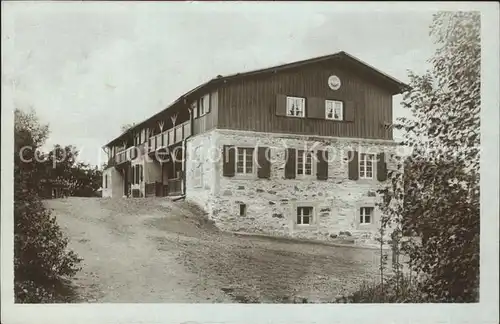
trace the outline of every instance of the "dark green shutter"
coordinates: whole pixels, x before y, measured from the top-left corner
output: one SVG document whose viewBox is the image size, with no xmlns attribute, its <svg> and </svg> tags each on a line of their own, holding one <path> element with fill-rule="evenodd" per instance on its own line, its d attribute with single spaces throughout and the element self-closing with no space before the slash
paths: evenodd
<svg viewBox="0 0 500 324">
<path fill-rule="evenodd" d="M 230 145 L 224 145 L 223 148 L 222 156 L 223 162 L 223 176 L 232 177 L 235 175 L 235 147 Z"/>
<path fill-rule="evenodd" d="M 345 101 L 343 106 L 344 120 L 347 121 L 354 121 L 355 117 L 356 107 L 356 103 L 353 101 Z"/>
<path fill-rule="evenodd" d="M 383 153 L 379 153 L 377 157 L 377 162 L 376 160 L 377 166 L 377 177 L 378 181 L 385 181 L 387 178 L 387 165 L 385 159 L 385 154 Z"/>
<path fill-rule="evenodd" d="M 266 147 L 258 147 L 257 155 L 257 159 L 258 167 L 257 174 L 258 178 L 270 178 L 270 152 L 268 148 Z M 267 151 L 267 156 L 266 154 Z"/>
<path fill-rule="evenodd" d="M 281 94 L 278 94 L 276 97 L 276 115 L 281 116 L 286 116 L 286 96 Z"/>
<path fill-rule="evenodd" d="M 359 169 L 358 162 L 358 152 L 356 151 L 349 151 L 348 154 L 348 158 L 349 162 L 348 167 L 348 178 L 351 180 L 358 180 L 359 176 L 358 167 Z"/>
<path fill-rule="evenodd" d="M 324 98 L 314 97 L 308 97 L 306 101 L 306 106 L 307 104 L 306 110 L 306 114 L 307 118 L 324 119 L 325 119 L 325 100 Z"/>
<path fill-rule="evenodd" d="M 205 96 L 208 97 L 208 100 L 205 100 L 206 107 L 205 108 L 205 113 L 208 114 L 211 110 L 211 106 L 212 102 L 211 98 L 211 94 L 210 93 Z"/>
<path fill-rule="evenodd" d="M 296 150 L 292 148 L 288 148 L 286 156 L 287 158 L 285 166 L 285 178 L 288 179 L 294 179 L 296 176 Z"/>
<path fill-rule="evenodd" d="M 327 180 L 328 178 L 328 151 L 326 150 L 318 150 L 317 153 L 317 179 L 320 180 Z"/>
</svg>

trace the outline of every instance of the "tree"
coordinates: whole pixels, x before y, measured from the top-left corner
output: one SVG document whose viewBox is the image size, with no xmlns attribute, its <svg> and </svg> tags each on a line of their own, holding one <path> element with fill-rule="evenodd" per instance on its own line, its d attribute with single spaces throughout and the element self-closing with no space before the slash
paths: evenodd
<svg viewBox="0 0 500 324">
<path fill-rule="evenodd" d="M 70 193 L 73 196 L 90 197 L 95 195 L 96 190 L 100 188 L 102 183 L 102 171 L 97 168 L 99 167 L 93 167 L 85 163 L 79 162 L 72 168 L 70 182 L 72 186 Z"/>
<path fill-rule="evenodd" d="M 95 191 L 101 187 L 102 172 L 98 168 L 85 163 L 76 161 L 79 153 L 75 146 L 70 145 L 63 147 L 60 145 L 55 145 L 49 153 L 42 154 L 44 160 L 38 163 L 40 173 L 42 178 L 52 181 L 65 184 L 70 196 L 80 196 L 89 197 L 94 196 Z"/>
<path fill-rule="evenodd" d="M 78 265 L 80 260 L 74 252 L 67 250 L 68 240 L 63 235 L 55 219 L 43 205 L 37 195 L 38 182 L 41 177 L 39 164 L 29 158 L 35 157 L 35 152 L 44 142 L 48 134 L 48 125 L 41 125 L 34 112 L 26 113 L 16 109 L 15 113 L 14 190 L 14 276 L 15 297 L 17 302 L 48 302 L 65 301 L 67 297 L 67 286 L 64 281 L 75 274 L 79 269 Z M 21 159 L 20 151 L 24 152 Z"/>
<path fill-rule="evenodd" d="M 121 126 L 121 132 L 124 133 L 128 131 L 130 129 L 135 126 L 135 123 L 131 123 L 133 124 L 125 124 Z"/>
<path fill-rule="evenodd" d="M 421 76 L 410 73 L 410 88 L 404 93 L 403 107 L 412 111 L 413 118 L 401 118 L 397 127 L 403 130 L 404 144 L 414 148 L 411 157 L 398 159 L 398 169 L 390 174 L 390 185 L 382 190 L 383 198 L 382 209 L 388 219 L 400 229 L 399 234 L 410 233 L 418 236 L 421 240 L 412 239 L 400 247 L 410 257 L 412 270 L 418 275 L 418 286 L 427 301 L 444 302 L 470 302 L 478 300 L 479 271 L 479 150 L 480 138 L 479 134 L 480 90 L 480 15 L 475 12 L 442 12 L 434 16 L 430 34 L 434 38 L 438 48 L 431 60 L 432 70 Z"/>
</svg>

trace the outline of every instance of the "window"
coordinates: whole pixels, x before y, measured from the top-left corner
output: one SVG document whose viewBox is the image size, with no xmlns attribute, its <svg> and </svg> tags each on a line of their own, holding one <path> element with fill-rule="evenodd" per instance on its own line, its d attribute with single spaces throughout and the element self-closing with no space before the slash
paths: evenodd
<svg viewBox="0 0 500 324">
<path fill-rule="evenodd" d="M 359 177 L 362 179 L 372 179 L 373 177 L 373 168 L 374 154 L 367 154 L 361 153 L 359 159 Z"/>
<path fill-rule="evenodd" d="M 247 208 L 246 204 L 242 203 L 240 203 L 239 206 L 239 215 L 242 216 L 246 216 L 246 212 Z"/>
<path fill-rule="evenodd" d="M 313 207 L 307 206 L 300 206 L 302 207 L 297 207 L 297 225 L 311 225 L 312 223 L 313 211 Z"/>
<path fill-rule="evenodd" d="M 193 116 L 193 120 L 194 119 L 198 117 L 198 106 L 196 101 L 191 104 L 191 108 Z"/>
<path fill-rule="evenodd" d="M 199 104 L 200 102 L 199 109 L 199 116 L 202 116 L 208 113 L 209 110 L 210 98 L 209 94 L 207 94 L 200 99 Z"/>
<path fill-rule="evenodd" d="M 140 184 L 143 180 L 143 170 L 142 165 L 136 165 L 132 167 L 132 184 Z"/>
<path fill-rule="evenodd" d="M 105 175 L 104 188 L 108 188 L 108 175 Z"/>
<path fill-rule="evenodd" d="M 297 159 L 296 168 L 297 168 L 296 172 L 297 176 L 301 176 L 312 175 L 312 171 L 313 166 L 312 159 L 313 155 L 313 151 L 299 150 L 297 150 Z"/>
<path fill-rule="evenodd" d="M 342 101 L 330 100 L 326 100 L 325 103 L 325 118 L 329 120 L 343 120 L 343 103 Z"/>
<path fill-rule="evenodd" d="M 238 147 L 237 149 L 236 160 L 236 173 L 239 174 L 252 174 L 254 170 L 254 165 L 253 161 L 254 149 L 252 148 L 244 148 Z"/>
<path fill-rule="evenodd" d="M 360 210 L 360 224 L 371 224 L 373 219 L 374 207 L 361 207 Z"/>
<path fill-rule="evenodd" d="M 305 98 L 295 97 L 287 97 L 286 107 L 287 111 L 286 110 L 286 115 L 292 117 L 304 117 L 305 115 Z"/>
</svg>

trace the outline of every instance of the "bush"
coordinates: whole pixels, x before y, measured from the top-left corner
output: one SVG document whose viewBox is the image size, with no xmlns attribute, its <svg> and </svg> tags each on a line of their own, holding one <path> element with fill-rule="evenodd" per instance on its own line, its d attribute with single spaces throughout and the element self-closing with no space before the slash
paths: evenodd
<svg viewBox="0 0 500 324">
<path fill-rule="evenodd" d="M 406 235 L 418 236 L 419 240 L 410 239 L 401 245 L 401 251 L 410 258 L 410 269 L 419 275 L 418 288 L 429 302 L 477 302 L 479 297 L 480 189 L 479 183 L 480 139 L 480 49 L 480 16 L 478 12 L 440 12 L 434 16 L 430 34 L 436 41 L 437 49 L 430 61 L 432 68 L 425 74 L 420 76 L 410 73 L 410 85 L 403 95 L 402 106 L 411 113 L 412 118 L 400 118 L 395 126 L 403 131 L 403 144 L 412 151 L 406 158 L 396 157 L 397 168 L 389 172 L 388 185 L 379 191 L 383 199 L 380 207 L 383 215 L 381 223 L 396 228 L 399 236 L 393 238 L 399 241 Z"/>
<path fill-rule="evenodd" d="M 46 127 L 39 125 L 35 116 L 16 111 L 14 171 L 14 289 L 16 302 L 24 303 L 49 302 L 66 302 L 74 298 L 71 287 L 68 283 L 68 279 L 78 271 L 80 260 L 74 252 L 67 250 L 68 240 L 63 235 L 55 219 L 45 207 L 36 193 L 40 176 L 36 163 L 32 162 L 22 162 L 18 153 L 21 147 L 30 146 L 35 148 L 39 146 L 45 137 L 47 132 Z M 29 160 L 29 156 L 24 156 Z"/>
<path fill-rule="evenodd" d="M 14 233 L 14 244 L 15 248 L 14 255 L 15 291 L 16 302 L 49 302 L 66 301 L 69 291 L 65 279 L 72 276 L 79 270 L 78 265 L 80 260 L 74 252 L 66 250 L 68 240 L 63 235 L 56 221 L 44 207 L 38 197 L 28 192 L 17 191 L 15 196 L 14 211 L 15 228 Z"/>
<path fill-rule="evenodd" d="M 349 295 L 338 298 L 335 302 L 338 303 L 408 303 L 429 302 L 428 300 L 424 301 L 422 295 L 414 280 L 413 282 L 409 276 L 393 276 L 387 280 L 383 285 L 381 283 L 365 282 L 361 285 L 357 291 Z"/>
</svg>

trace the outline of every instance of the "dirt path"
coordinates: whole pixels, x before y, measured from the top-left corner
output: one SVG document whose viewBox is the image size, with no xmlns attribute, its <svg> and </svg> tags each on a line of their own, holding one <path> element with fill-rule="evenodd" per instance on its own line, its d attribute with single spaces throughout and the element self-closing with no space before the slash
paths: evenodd
<svg viewBox="0 0 500 324">
<path fill-rule="evenodd" d="M 175 203 L 162 199 L 123 199 L 70 198 L 47 201 L 48 207 L 53 209 L 59 223 L 71 240 L 70 245 L 84 260 L 83 269 L 75 281 L 85 301 L 110 302 L 287 302 L 293 299 L 314 302 L 328 302 L 345 292 L 354 290 L 364 280 L 373 280 L 377 277 L 378 251 L 346 247 L 334 247 L 314 244 L 285 242 L 264 238 L 235 236 L 220 232 L 209 224 L 204 223 L 199 211 L 185 203 Z"/>
<path fill-rule="evenodd" d="M 196 290 L 197 275 L 189 272 L 177 261 L 178 255 L 175 250 L 160 250 L 150 235 L 158 235 L 154 229 L 142 224 L 150 215 L 139 214 L 132 218 L 133 209 L 120 208 L 119 201 L 112 205 L 108 201 L 97 199 L 69 198 L 70 199 L 48 201 L 48 205 L 57 217 L 58 222 L 71 240 L 69 246 L 83 258 L 83 269 L 77 276 L 75 282 L 84 301 L 93 302 L 157 302 L 222 302 L 231 300 L 220 290 Z"/>
</svg>

